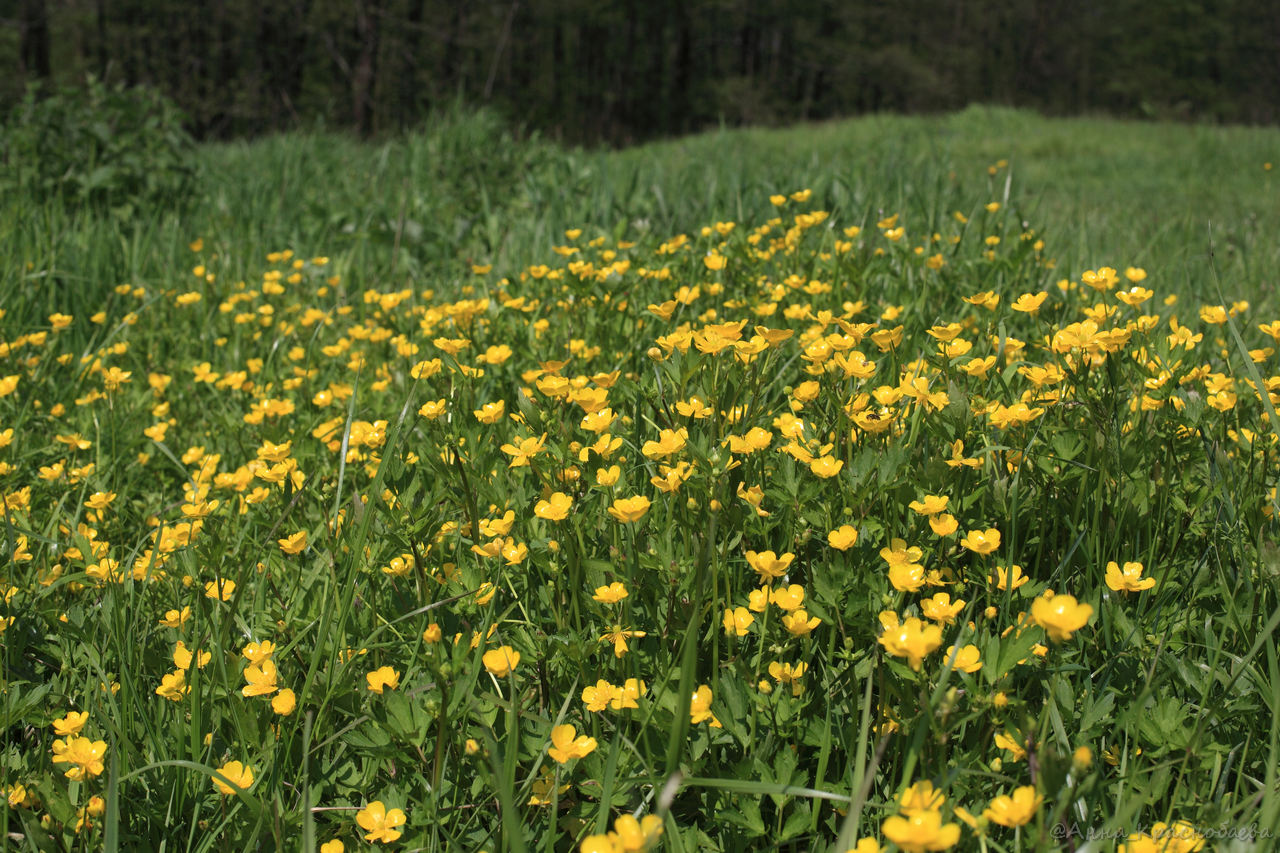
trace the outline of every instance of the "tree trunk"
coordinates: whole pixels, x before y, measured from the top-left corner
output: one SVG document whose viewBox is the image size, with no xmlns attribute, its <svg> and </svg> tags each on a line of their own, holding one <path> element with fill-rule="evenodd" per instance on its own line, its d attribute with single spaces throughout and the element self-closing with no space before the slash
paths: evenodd
<svg viewBox="0 0 1280 853">
<path fill-rule="evenodd" d="M 352 77 L 353 118 L 360 135 L 370 135 L 374 126 L 373 88 L 376 76 L 381 20 L 380 11 L 362 0 L 355 5 L 357 39 L 360 46 Z"/>
<path fill-rule="evenodd" d="M 31 75 L 41 80 L 46 80 L 51 76 L 50 59 L 50 36 L 47 6 L 44 0 L 23 0 L 20 10 L 18 25 L 20 42 L 19 63 L 19 75 L 23 77 Z"/>
</svg>

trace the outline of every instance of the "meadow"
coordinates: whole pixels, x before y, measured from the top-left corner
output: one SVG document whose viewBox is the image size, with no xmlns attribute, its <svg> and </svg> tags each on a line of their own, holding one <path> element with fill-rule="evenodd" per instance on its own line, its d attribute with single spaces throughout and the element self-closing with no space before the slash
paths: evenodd
<svg viewBox="0 0 1280 853">
<path fill-rule="evenodd" d="M 783 130 L 725 131 L 614 152 L 580 151 L 512 133 L 487 113 L 451 113 L 405 138 L 373 143 L 317 132 L 198 147 L 190 190 L 157 204 L 90 207 L 9 194 L 0 201 L 0 491 L 2 512 L 0 820 L 9 850 L 68 850 L 832 851 L 1260 849 L 1280 830 L 1280 548 L 1277 544 L 1280 227 L 1277 130 L 1132 123 L 977 108 L 942 117 L 875 117 Z"/>
</svg>

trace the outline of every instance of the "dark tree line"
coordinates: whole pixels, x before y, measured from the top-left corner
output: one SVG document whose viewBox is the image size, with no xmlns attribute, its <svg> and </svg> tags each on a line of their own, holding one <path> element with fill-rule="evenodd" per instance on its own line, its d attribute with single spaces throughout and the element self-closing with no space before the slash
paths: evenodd
<svg viewBox="0 0 1280 853">
<path fill-rule="evenodd" d="M 70 84 L 87 76 L 159 88 L 181 105 L 198 137 L 230 137 L 324 122 L 374 134 L 413 126 L 438 107 L 458 101 L 493 104 L 523 123 L 577 141 L 622 142 L 695 130 L 718 122 L 767 124 L 877 111 L 930 111 L 979 102 L 1030 106 L 1052 113 L 1100 112 L 1260 123 L 1280 120 L 1280 3 L 1275 0 L 670 0 L 11 0 L 3 0 L 0 19 L 0 107 L 17 101 L 27 83 Z"/>
</svg>

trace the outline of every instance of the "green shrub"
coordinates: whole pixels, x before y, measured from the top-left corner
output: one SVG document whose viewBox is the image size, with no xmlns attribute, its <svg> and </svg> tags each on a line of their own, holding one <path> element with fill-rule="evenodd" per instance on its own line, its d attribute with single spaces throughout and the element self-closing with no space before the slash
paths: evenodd
<svg viewBox="0 0 1280 853">
<path fill-rule="evenodd" d="M 54 202 L 70 206 L 86 206 L 127 218 L 139 206 L 157 204 L 179 209 L 186 203 L 195 180 L 193 162 L 194 142 L 182 127 L 182 113 L 161 93 L 142 87 L 109 86 L 91 77 L 84 86 L 67 88 L 42 96 L 34 85 L 6 118 L 0 138 L 0 189 L 21 194 L 38 203 Z"/>
</svg>

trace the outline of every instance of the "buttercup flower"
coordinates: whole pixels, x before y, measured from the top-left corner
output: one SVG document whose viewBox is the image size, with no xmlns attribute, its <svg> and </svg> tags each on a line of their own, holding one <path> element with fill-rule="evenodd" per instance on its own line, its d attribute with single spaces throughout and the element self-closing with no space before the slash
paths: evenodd
<svg viewBox="0 0 1280 853">
<path fill-rule="evenodd" d="M 828 542 L 833 548 L 843 551 L 847 550 L 857 543 L 858 535 L 856 529 L 850 525 L 842 525 L 841 527 L 829 532 L 828 537 Z"/>
<path fill-rule="evenodd" d="M 631 523 L 638 521 L 648 512 L 651 502 L 646 496 L 640 495 L 627 498 L 620 498 L 615 500 L 608 510 L 611 515 L 620 522 Z"/>
<path fill-rule="evenodd" d="M 396 808 L 388 810 L 380 800 L 374 800 L 356 814 L 356 821 L 365 832 L 365 841 L 391 843 L 400 838 L 403 833 L 400 828 L 405 824 L 407 817 L 403 810 Z"/>
<path fill-rule="evenodd" d="M 990 554 L 1000 546 L 1001 535 L 998 529 L 992 528 L 983 531 L 970 531 L 960 540 L 960 544 L 965 548 L 981 555 Z"/>
<path fill-rule="evenodd" d="M 765 582 L 781 577 L 785 574 L 796 556 L 791 553 L 785 553 L 779 556 L 772 551 L 747 551 L 745 555 L 748 563 L 752 569 L 756 571 Z"/>
<path fill-rule="evenodd" d="M 895 844 L 905 853 L 925 853 L 925 851 L 944 851 L 954 846 L 959 842 L 960 826 L 954 823 L 944 823 L 941 813 L 937 811 L 918 811 L 903 815 L 897 815 L 887 818 L 882 825 L 882 830 L 886 838 Z"/>
<path fill-rule="evenodd" d="M 954 669 L 968 673 L 978 672 L 983 666 L 980 657 L 980 651 L 976 645 L 968 644 L 957 651 L 955 646 L 949 646 L 946 650 L 944 656 L 945 660 L 953 661 L 952 665 Z"/>
<path fill-rule="evenodd" d="M 723 619 L 725 633 L 741 637 L 747 634 L 755 618 L 745 607 L 738 607 L 733 609 L 725 609 Z"/>
<path fill-rule="evenodd" d="M 487 671 L 497 677 L 506 677 L 518 664 L 521 657 L 520 653 L 509 646 L 503 646 L 486 652 L 482 657 L 482 661 Z"/>
<path fill-rule="evenodd" d="M 280 716 L 288 716 L 296 709 L 296 697 L 294 693 L 291 689 L 286 688 L 281 690 L 273 698 L 271 703 L 273 711 Z"/>
<path fill-rule="evenodd" d="M 1069 595 L 1055 595 L 1051 597 L 1042 596 L 1033 601 L 1031 609 L 1032 619 L 1045 630 L 1054 642 L 1069 640 L 1075 631 L 1085 627 L 1094 610 L 1090 605 L 1077 602 L 1075 598 Z"/>
<path fill-rule="evenodd" d="M 932 624 L 927 625 L 915 617 L 911 617 L 896 628 L 885 630 L 878 640 L 888 653 L 897 657 L 906 657 L 912 669 L 919 672 L 923 658 L 941 645 L 941 630 L 939 626 Z"/>
<path fill-rule="evenodd" d="M 540 518 L 551 521 L 560 521 L 567 517 L 573 502 L 570 496 L 561 492 L 555 492 L 548 499 L 540 500 L 535 507 L 534 514 Z"/>
<path fill-rule="evenodd" d="M 72 711 L 60 719 L 53 721 L 52 726 L 56 734 L 63 737 L 70 735 L 76 735 L 82 730 L 88 719 L 88 712 L 78 712 Z"/>
<path fill-rule="evenodd" d="M 722 727 L 720 722 L 710 710 L 713 697 L 709 685 L 702 685 L 692 694 L 690 707 L 691 721 L 694 725 L 708 720 L 711 727 L 718 728 Z"/>
<path fill-rule="evenodd" d="M 294 533 L 287 537 L 278 540 L 281 551 L 289 555 L 295 555 L 306 549 L 308 536 L 306 530 Z"/>
<path fill-rule="evenodd" d="M 983 814 L 988 820 L 1006 827 L 1015 827 L 1024 825 L 1032 819 L 1044 797 L 1038 794 L 1034 786 L 1024 786 L 1016 789 L 1011 796 L 1003 795 L 994 798 Z"/>
<path fill-rule="evenodd" d="M 389 666 L 383 666 L 366 674 L 368 690 L 374 693 L 381 694 L 386 690 L 394 690 L 398 688 L 399 684 L 400 673 Z"/>
<path fill-rule="evenodd" d="M 108 748 L 106 742 L 101 740 L 93 741 L 84 737 L 69 737 L 55 740 L 52 747 L 54 764 L 68 764 L 72 765 L 64 774 L 67 778 L 77 781 L 99 775 L 105 770 L 103 760 Z"/>
<path fill-rule="evenodd" d="M 1115 561 L 1109 561 L 1106 567 L 1105 581 L 1108 587 L 1114 591 L 1129 592 L 1141 591 L 1153 588 L 1156 583 L 1155 578 L 1143 578 L 1144 565 L 1139 562 L 1125 562 L 1122 569 Z"/>
<path fill-rule="evenodd" d="M 595 601 L 607 604 L 613 604 L 618 602 L 627 597 L 629 594 L 624 584 L 620 582 L 613 582 L 607 586 L 603 586 L 596 588 L 592 597 Z"/>
<path fill-rule="evenodd" d="M 231 785 L 216 777 L 212 779 L 214 786 L 224 795 L 233 795 L 236 787 L 242 790 L 248 789 L 254 782 L 254 772 L 252 768 L 243 764 L 239 761 L 230 761 L 218 768 L 218 772 L 231 781 Z"/>
<path fill-rule="evenodd" d="M 551 734 L 552 746 L 549 750 L 549 755 L 558 763 L 563 764 L 573 759 L 584 757 L 596 749 L 597 745 L 596 739 L 584 735 L 578 736 L 573 725 L 564 724 L 553 728 Z"/>
</svg>

